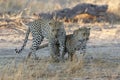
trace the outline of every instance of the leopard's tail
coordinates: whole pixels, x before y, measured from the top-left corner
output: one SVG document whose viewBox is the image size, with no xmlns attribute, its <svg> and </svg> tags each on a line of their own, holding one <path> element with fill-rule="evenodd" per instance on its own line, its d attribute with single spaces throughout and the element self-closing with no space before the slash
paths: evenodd
<svg viewBox="0 0 120 80">
<path fill-rule="evenodd" d="M 15 52 L 19 54 L 20 53 L 21 53 L 24 48 L 25 47 L 28 40 L 28 39 L 30 32 L 30 27 L 28 27 L 28 30 L 27 30 L 25 39 L 23 44 L 21 48 L 22 49 L 17 50 L 19 49 L 15 49 Z"/>
</svg>

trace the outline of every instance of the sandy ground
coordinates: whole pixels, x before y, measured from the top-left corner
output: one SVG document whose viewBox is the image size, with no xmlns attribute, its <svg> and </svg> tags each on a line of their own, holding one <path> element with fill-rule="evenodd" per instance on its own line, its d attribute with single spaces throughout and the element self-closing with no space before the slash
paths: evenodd
<svg viewBox="0 0 120 80">
<path fill-rule="evenodd" d="M 112 62 L 114 66 L 114 62 L 116 65 L 116 67 L 112 67 L 114 72 L 118 71 L 117 73 L 117 77 L 110 79 L 102 77 L 100 79 L 97 77 L 96 77 L 93 79 L 93 77 L 87 78 L 87 76 L 81 77 L 80 76 L 76 78 L 74 77 L 70 79 L 71 80 L 103 80 L 101 79 L 108 80 L 120 80 L 120 71 L 115 69 L 118 67 L 120 68 L 120 25 L 114 25 L 111 29 L 109 26 L 105 27 L 96 27 L 98 26 L 92 27 L 91 31 L 90 40 L 88 41 L 87 52 L 85 56 L 82 58 L 84 58 L 83 61 L 87 61 L 89 64 L 86 65 L 88 65 L 93 61 L 93 65 L 95 61 L 103 61 L 107 62 L 106 64 L 110 63 L 111 65 L 109 65 L 107 66 L 112 73 L 111 68 L 109 68 L 109 66 L 113 66 L 112 65 Z M 22 54 L 16 54 L 14 50 L 16 48 L 20 48 L 23 42 L 25 36 L 24 33 L 21 32 L 21 33 L 13 29 L 5 28 L 0 28 L 0 71 L 8 64 L 9 64 L 14 60 L 18 61 L 17 63 L 21 60 L 23 60 L 26 56 L 29 50 L 30 46 L 32 42 L 32 37 L 30 36 L 29 40 L 25 49 Z M 37 54 L 41 60 L 47 60 L 48 59 L 50 54 L 49 53 L 49 49 L 47 48 L 45 48 L 38 51 L 37 50 Z M 77 53 L 76 53 L 79 60 L 81 56 L 81 55 Z M 43 44 L 48 41 L 46 40 L 44 40 L 43 43 Z M 88 71 L 93 69 L 94 71 L 93 67 L 92 69 L 89 69 Z M 38 80 L 43 80 L 39 78 Z M 58 63 L 59 65 L 62 63 Z M 64 79 L 61 79 L 59 80 L 63 80 Z M 101 68 L 100 66 L 99 69 Z M 0 75 L 1 77 L 1 72 Z M 69 80 L 67 79 L 64 80 Z M 64 62 L 63 64 L 65 64 Z M 48 78 L 47 80 L 49 80 Z"/>
</svg>

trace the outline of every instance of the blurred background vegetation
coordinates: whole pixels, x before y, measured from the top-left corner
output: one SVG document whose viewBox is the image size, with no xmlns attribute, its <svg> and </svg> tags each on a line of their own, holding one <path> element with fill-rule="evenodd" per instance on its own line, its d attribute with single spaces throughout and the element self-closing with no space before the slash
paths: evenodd
<svg viewBox="0 0 120 80">
<path fill-rule="evenodd" d="M 117 24 L 115 23 L 119 24 L 120 22 L 120 0 L 0 0 L 0 27 L 4 27 L 5 26 L 10 27 L 21 28 L 21 21 L 25 22 L 23 23 L 29 22 L 30 19 L 26 18 L 28 19 L 24 18 L 24 19 L 20 17 L 31 17 L 35 14 L 50 12 L 55 11 L 53 10 L 58 10 L 66 8 L 71 8 L 77 5 L 77 4 L 84 3 L 89 3 L 99 5 L 108 5 L 108 7 L 107 14 L 103 17 L 105 17 L 105 20 L 101 22 L 105 25 L 108 23 L 113 24 Z M 19 15 L 21 11 L 22 13 L 23 11 L 22 15 L 16 17 L 16 15 Z M 80 22 L 78 26 L 80 25 L 82 26 L 81 22 Z M 66 26 L 67 26 L 72 24 L 66 24 Z M 93 23 L 94 25 L 96 24 L 94 23 Z M 85 23 L 84 25 L 86 25 Z M 73 27 L 73 24 L 72 25 Z M 73 28 L 72 29 L 73 31 Z"/>
<path fill-rule="evenodd" d="M 108 8 L 107 13 L 104 17 L 103 21 L 98 22 L 94 21 L 96 22 L 91 22 L 87 24 L 85 23 L 84 25 L 83 21 L 83 20 L 78 22 L 74 24 L 75 23 L 65 23 L 65 28 L 67 28 L 70 32 L 75 30 L 76 28 L 75 26 L 77 26 L 77 28 L 85 25 L 90 26 L 92 25 L 97 26 L 105 26 L 111 24 L 109 25 L 113 26 L 113 24 L 119 24 L 120 20 L 120 0 L 0 0 L 0 27 L 13 28 L 17 29 L 15 30 L 20 30 L 22 27 L 22 32 L 24 28 L 27 29 L 20 23 L 22 22 L 27 23 L 31 20 L 35 20 L 30 18 L 33 17 L 34 17 L 34 13 L 37 14 L 42 13 L 53 12 L 55 10 L 60 10 L 66 8 L 71 8 L 77 5 L 77 4 L 84 3 L 89 3 L 99 5 L 108 5 Z M 19 15 L 22 11 L 22 15 L 19 16 Z M 86 18 L 84 19 L 87 19 L 86 16 L 82 15 Z M 80 18 L 79 16 L 78 18 Z M 89 21 L 91 21 L 90 19 Z M 74 29 L 73 27 L 74 26 Z"/>
<path fill-rule="evenodd" d="M 85 3 L 100 4 L 98 5 L 103 4 L 107 4 L 108 6 L 108 12 L 113 13 L 110 15 L 111 18 L 112 16 L 112 19 L 118 20 L 118 16 L 120 16 L 120 0 L 0 0 L 0 14 L 7 13 L 17 13 L 22 10 L 26 7 L 27 9 L 25 13 L 25 14 L 29 15 L 35 13 L 46 12 L 50 11 L 57 10 L 65 8 L 70 8 L 80 3 Z M 112 14 L 114 14 L 114 15 L 112 15 Z M 115 15 L 117 15 L 115 16 L 114 16 Z"/>
</svg>

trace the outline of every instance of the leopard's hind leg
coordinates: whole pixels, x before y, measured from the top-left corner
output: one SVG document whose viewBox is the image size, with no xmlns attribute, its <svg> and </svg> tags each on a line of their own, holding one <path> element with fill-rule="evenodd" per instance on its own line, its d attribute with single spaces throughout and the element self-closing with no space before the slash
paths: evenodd
<svg viewBox="0 0 120 80">
<path fill-rule="evenodd" d="M 30 51 L 27 57 L 28 58 L 32 57 L 30 56 L 33 55 L 33 58 L 38 59 L 38 58 L 36 54 L 37 49 L 41 43 L 43 41 L 44 37 L 39 35 L 40 36 L 37 36 L 33 37 L 32 45 L 30 49 Z"/>
</svg>

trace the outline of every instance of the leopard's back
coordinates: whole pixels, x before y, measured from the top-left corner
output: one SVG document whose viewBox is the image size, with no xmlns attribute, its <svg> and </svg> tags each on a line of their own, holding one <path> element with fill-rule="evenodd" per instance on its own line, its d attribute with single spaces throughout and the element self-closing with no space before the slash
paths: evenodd
<svg viewBox="0 0 120 80">
<path fill-rule="evenodd" d="M 22 45 L 21 49 L 17 50 L 19 49 L 15 49 L 16 53 L 21 53 L 24 48 L 25 47 L 28 40 L 28 38 L 31 31 L 32 35 L 34 41 L 33 45 L 34 47 L 34 43 L 38 43 L 39 41 L 39 37 L 41 37 L 43 41 L 43 37 L 47 37 L 50 32 L 49 22 L 50 20 L 45 19 L 47 20 L 42 19 L 38 19 L 33 21 L 32 21 L 26 24 L 22 24 L 28 27 L 24 41 L 23 45 Z M 36 47 L 36 44 L 35 45 Z"/>
<path fill-rule="evenodd" d="M 39 19 L 37 20 L 36 20 L 27 24 L 30 28 L 31 33 L 32 31 L 32 36 L 36 36 L 41 35 L 45 37 L 47 37 L 50 32 L 50 28 L 49 23 L 50 20 Z"/>
</svg>

